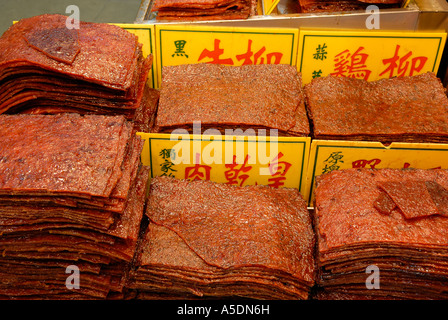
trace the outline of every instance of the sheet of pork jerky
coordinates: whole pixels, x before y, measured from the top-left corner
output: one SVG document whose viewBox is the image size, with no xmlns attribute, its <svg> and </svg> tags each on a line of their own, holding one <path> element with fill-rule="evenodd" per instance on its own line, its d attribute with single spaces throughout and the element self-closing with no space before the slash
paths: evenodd
<svg viewBox="0 0 448 320">
<path fill-rule="evenodd" d="M 89 198 L 95 196 L 104 198 L 109 197 L 121 175 L 121 167 L 127 144 L 132 132 L 126 119 L 121 116 L 112 117 L 100 116 L 82 116 L 75 114 L 62 114 L 53 116 L 35 115 L 0 115 L 1 133 L 1 151 L 2 159 L 0 165 L 1 178 L 0 183 L 0 194 L 53 195 L 61 194 Z"/>
<path fill-rule="evenodd" d="M 166 66 L 163 70 L 159 103 L 154 131 L 159 132 L 170 132 L 177 128 L 184 128 L 192 132 L 194 121 L 201 121 L 202 132 L 209 128 L 220 130 L 224 134 L 226 129 L 267 129 L 277 129 L 279 135 L 294 136 L 308 136 L 310 131 L 304 103 L 304 95 L 302 89 L 301 76 L 294 67 L 282 64 L 249 65 L 236 67 L 211 64 L 189 64 L 191 65 Z"/>
<path fill-rule="evenodd" d="M 119 27 L 107 24 L 80 22 L 80 29 L 67 29 L 65 25 L 67 16 L 54 14 L 47 14 L 20 20 L 9 28 L 0 39 L 0 87 L 1 97 L 0 112 L 18 113 L 22 112 L 35 113 L 76 111 L 80 113 L 125 114 L 128 118 L 132 118 L 141 101 L 144 87 L 152 62 L 152 55 L 144 58 L 136 36 Z"/>
<path fill-rule="evenodd" d="M 140 175 L 137 183 L 132 190 L 132 194 L 127 207 L 121 218 L 109 232 L 103 233 L 93 232 L 87 226 L 62 223 L 58 225 L 50 224 L 45 225 L 39 224 L 21 230 L 6 228 L 2 228 L 2 239 L 3 259 L 19 258 L 23 264 L 23 257 L 35 261 L 35 259 L 70 259 L 75 261 L 66 262 L 66 266 L 74 263 L 78 265 L 83 260 L 95 263 L 102 263 L 110 266 L 111 261 L 129 262 L 133 256 L 138 232 L 143 211 L 144 197 L 148 175 L 147 168 L 145 173 Z M 124 272 L 129 264 L 121 263 Z M 39 256 L 34 252 L 35 248 L 39 248 Z M 41 255 L 47 253 L 46 258 Z M 112 290 L 110 286 L 106 292 Z M 95 256 L 101 257 L 99 261 Z M 23 255 L 17 255 L 20 251 Z M 72 256 L 66 256 L 70 252 Z M 60 252 L 64 253 L 61 257 Z"/>
<path fill-rule="evenodd" d="M 405 1 L 401 0 L 359 0 L 357 1 L 371 4 L 400 4 L 400 5 Z"/>
<path fill-rule="evenodd" d="M 131 143 L 127 143 L 131 148 L 124 158 L 124 164 L 122 168 L 121 176 L 110 194 L 110 199 L 105 198 L 103 201 L 94 201 L 95 207 L 90 200 L 80 199 L 64 201 L 64 196 L 60 194 L 55 200 L 50 196 L 32 196 L 30 197 L 25 194 L 15 195 L 19 190 L 14 190 L 14 194 L 4 195 L 0 197 L 0 208 L 2 213 L 0 221 L 0 225 L 5 228 L 7 227 L 11 229 L 21 226 L 23 228 L 27 221 L 32 221 L 33 225 L 40 223 L 59 223 L 63 222 L 67 224 L 75 222 L 82 222 L 82 224 L 98 230 L 108 230 L 117 219 L 122 219 L 130 196 L 130 188 L 138 174 L 139 166 L 139 160 L 143 142 L 139 137 L 134 136 Z"/>
<path fill-rule="evenodd" d="M 224 270 L 207 264 L 191 250 L 183 240 L 173 231 L 150 222 L 137 255 L 139 269 L 131 274 L 130 281 L 131 288 L 138 289 L 138 295 L 144 299 L 148 298 L 155 299 L 161 295 L 170 294 L 179 298 L 221 297 L 232 297 L 232 291 L 234 296 L 270 299 L 295 299 L 299 296 L 306 299 L 308 290 L 305 285 L 299 284 L 295 279 L 284 274 L 279 274 L 280 282 L 272 279 L 275 270 L 266 269 L 259 267 L 247 267 L 236 270 Z M 257 291 L 253 291 L 250 286 L 257 286 Z M 242 282 L 241 288 L 237 285 Z M 166 286 L 169 280 L 170 285 Z"/>
<path fill-rule="evenodd" d="M 388 143 L 396 141 L 401 142 L 448 142 L 448 99 L 441 81 L 432 73 L 426 73 L 420 75 L 379 80 L 370 82 L 359 79 L 331 76 L 313 79 L 311 83 L 305 85 L 306 103 L 313 129 L 313 137 L 317 139 L 330 139 L 378 141 Z"/>
<path fill-rule="evenodd" d="M 0 295 L 12 298 L 46 296 L 54 298 L 54 292 L 67 291 L 60 297 L 75 298 L 79 296 L 71 296 L 65 286 L 66 275 L 61 265 L 84 265 L 82 272 L 87 272 L 83 289 L 77 292 L 89 298 L 108 298 L 109 294 L 121 296 L 135 249 L 144 207 L 149 168 L 141 166 L 139 159 L 143 143 L 130 122 L 123 116 L 82 115 L 74 114 L 53 115 L 0 115 L 1 130 L 0 199 L 0 226 L 2 255 L 0 264 L 16 265 L 15 271 L 3 276 L 6 284 L 0 288 Z M 34 264 L 42 266 L 34 273 L 26 274 L 22 271 Z M 57 269 L 59 273 L 49 280 L 45 280 Z"/>
<path fill-rule="evenodd" d="M 156 20 L 191 20 L 217 20 L 240 19 L 246 19 L 255 12 L 254 6 L 257 4 L 252 1 L 246 0 L 156 0 L 151 9 L 152 12 L 157 12 Z"/>
<path fill-rule="evenodd" d="M 62 223 L 58 226 L 37 224 L 32 228 L 18 230 L 2 229 L 3 234 L 1 244 L 3 254 L 0 260 L 0 265 L 15 265 L 14 271 L 5 272 L 3 278 L 5 280 L 0 288 L 0 295 L 8 295 L 12 298 L 27 298 L 40 292 L 42 299 L 49 295 L 53 299 L 57 298 L 52 295 L 54 290 L 68 294 L 67 298 L 77 298 L 69 295 L 65 285 L 66 277 L 65 268 L 69 265 L 76 265 L 82 273 L 82 290 L 76 291 L 90 298 L 108 298 L 110 294 L 116 294 L 121 292 L 125 284 L 130 263 L 134 253 L 145 201 L 146 185 L 149 172 L 147 168 L 143 168 L 144 170 L 134 184 L 128 205 L 119 222 L 107 233 L 94 232 L 81 224 L 76 226 Z M 35 268 L 33 273 L 25 271 L 39 264 L 40 268 Z M 39 247 L 39 255 L 34 251 Z"/>
<path fill-rule="evenodd" d="M 298 0 L 298 4 L 299 12 L 306 13 L 333 12 L 354 11 L 361 10 L 365 10 L 367 6 L 372 4 L 377 5 L 381 9 L 395 8 L 399 8 L 403 0 L 364 0 L 333 0 L 335 1 L 327 0 Z"/>
<path fill-rule="evenodd" d="M 320 176 L 317 181 L 315 207 L 315 223 L 318 240 L 317 262 L 319 271 L 318 282 L 324 293 L 318 296 L 331 298 L 340 295 L 345 298 L 362 296 L 391 299 L 448 299 L 448 289 L 446 285 L 448 277 L 448 220 L 445 214 L 446 202 L 440 200 L 440 190 L 448 190 L 448 170 L 396 169 L 347 169 Z M 381 276 L 380 289 L 370 290 L 366 288 L 366 268 L 372 265 L 378 266 Z M 384 194 L 391 195 L 387 202 L 394 202 L 394 206 L 377 206 Z M 418 206 L 420 200 L 429 206 Z"/>
<path fill-rule="evenodd" d="M 306 299 L 314 280 L 314 234 L 312 230 L 310 217 L 303 199 L 296 189 L 276 189 L 262 186 L 238 187 L 206 181 L 196 181 L 192 182 L 164 177 L 158 177 L 151 180 L 150 194 L 146 213 L 151 221 L 143 239 L 138 245 L 136 269 L 131 272 L 130 281 L 132 288 L 144 293 L 148 296 L 162 293 L 175 295 L 192 294 L 198 297 L 226 297 Z"/>
<path fill-rule="evenodd" d="M 145 91 L 141 102 L 141 106 L 136 112 L 133 120 L 134 124 L 134 129 L 138 132 L 151 132 L 154 126 L 155 122 L 155 118 L 156 114 L 160 95 L 159 90 L 150 88 L 148 84 L 145 87 Z"/>
</svg>

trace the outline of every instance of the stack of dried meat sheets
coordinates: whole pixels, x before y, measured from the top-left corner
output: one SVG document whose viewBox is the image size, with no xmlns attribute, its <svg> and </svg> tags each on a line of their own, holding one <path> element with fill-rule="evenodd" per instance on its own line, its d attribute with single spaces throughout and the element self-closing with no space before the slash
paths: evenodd
<svg viewBox="0 0 448 320">
<path fill-rule="evenodd" d="M 130 274 L 129 287 L 138 291 L 137 299 L 177 298 L 187 299 L 200 298 L 233 298 L 282 299 L 307 299 L 314 282 L 315 267 L 314 254 L 315 237 L 311 224 L 311 219 L 304 201 L 297 189 L 280 189 L 263 186 L 241 187 L 207 181 L 195 181 L 179 180 L 168 177 L 156 177 L 151 180 L 150 191 L 146 214 L 149 219 L 149 224 L 140 241 L 136 253 L 135 266 Z"/>
<path fill-rule="evenodd" d="M 370 5 L 374 5 L 381 9 L 395 8 L 399 8 L 403 2 L 403 0 L 297 0 L 298 2 L 299 12 L 306 13 L 331 12 L 339 12 L 348 11 L 365 10 Z"/>
<path fill-rule="evenodd" d="M 159 90 L 149 87 L 149 84 L 146 84 L 144 90 L 143 96 L 141 101 L 140 106 L 136 111 L 132 120 L 134 124 L 134 129 L 138 132 L 145 132 L 149 133 L 153 130 L 155 123 L 155 117 L 157 112 L 159 97 L 160 97 Z"/>
<path fill-rule="evenodd" d="M 319 270 L 318 285 L 321 289 L 317 297 L 322 299 L 448 299 L 448 170 L 438 169 L 431 170 L 415 169 L 348 169 L 333 172 L 318 177 L 315 195 L 315 223 L 318 241 L 317 265 Z"/>
<path fill-rule="evenodd" d="M 385 143 L 396 142 L 448 142 L 448 100 L 445 89 L 440 80 L 435 74 L 429 72 L 420 75 L 377 80 L 369 82 L 364 80 L 344 77 L 330 76 L 313 79 L 310 84 L 305 85 L 306 103 L 313 132 L 312 136 L 316 139 L 345 140 L 378 141 Z"/>
<path fill-rule="evenodd" d="M 122 116 L 60 114 L 56 115 L 0 115 L 0 234 L 0 250 L 2 254 L 0 258 L 0 299 L 58 299 L 123 298 L 126 277 L 134 252 L 144 208 L 148 169 L 140 164 L 140 156 L 143 141 L 136 135 L 132 124 Z M 80 289 L 66 287 L 67 278 L 73 273 L 64 273 L 69 266 L 76 266 L 79 270 Z M 70 285 L 76 285 L 75 280 L 69 279 Z"/>
<path fill-rule="evenodd" d="M 151 9 L 152 12 L 157 12 L 156 20 L 181 20 L 185 21 L 204 20 L 218 20 L 241 19 L 246 19 L 250 16 L 256 14 L 257 4 L 256 0 L 156 0 Z"/>
<path fill-rule="evenodd" d="M 0 38 L 0 113 L 27 113 L 40 114 L 66 112 L 103 114 L 108 115 L 124 115 L 129 119 L 133 119 L 137 110 L 141 108 L 149 71 L 152 64 L 152 54 L 145 58 L 142 54 L 142 46 L 135 35 L 117 26 L 99 23 L 79 22 L 79 28 L 70 29 L 66 26 L 67 16 L 53 14 L 46 14 L 21 20 L 10 27 Z M 146 94 L 156 94 L 150 89 L 146 89 Z"/>
<path fill-rule="evenodd" d="M 226 134 L 226 129 L 233 130 L 242 130 L 253 129 L 255 134 L 258 129 L 265 129 L 267 134 L 276 129 L 279 136 L 308 136 L 310 132 L 309 124 L 304 103 L 304 94 L 302 89 L 301 74 L 292 66 L 284 64 L 278 65 L 274 64 L 230 66 L 211 64 L 187 64 L 189 65 L 165 66 L 162 71 L 162 79 L 159 102 L 154 132 L 168 133 L 181 128 L 193 134 L 194 130 L 193 123 L 199 122 L 203 134 L 208 129 L 218 130 L 222 134 Z"/>
</svg>

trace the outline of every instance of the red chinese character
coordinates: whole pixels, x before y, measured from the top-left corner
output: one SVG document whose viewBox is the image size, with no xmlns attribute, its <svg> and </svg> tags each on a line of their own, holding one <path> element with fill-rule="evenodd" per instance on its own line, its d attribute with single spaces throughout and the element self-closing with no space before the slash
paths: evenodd
<svg viewBox="0 0 448 320">
<path fill-rule="evenodd" d="M 275 188 L 278 188 L 284 185 L 284 180 L 286 180 L 286 177 L 280 176 L 281 177 L 277 177 L 268 179 L 268 185 Z"/>
<path fill-rule="evenodd" d="M 214 39 L 214 47 L 213 51 L 207 50 L 209 49 L 204 49 L 200 55 L 198 61 L 200 61 L 205 58 L 211 58 L 212 60 L 206 63 L 234 65 L 232 58 L 223 59 L 220 59 L 220 56 L 224 53 L 224 49 L 220 49 L 219 47 L 220 43 L 220 39 Z"/>
<path fill-rule="evenodd" d="M 411 168 L 411 167 L 410 163 L 405 162 L 403 167 L 404 169 Z M 429 170 L 434 170 L 441 169 L 441 166 L 437 166 L 439 167 L 430 168 Z"/>
<path fill-rule="evenodd" d="M 397 45 L 395 52 L 393 57 L 386 59 L 382 60 L 383 64 L 388 66 L 378 75 L 382 76 L 384 74 L 389 73 L 389 78 L 396 76 L 401 77 L 405 76 L 407 72 L 409 76 L 415 75 L 413 74 L 422 70 L 428 58 L 423 56 L 413 58 L 409 61 L 412 56 L 413 52 L 409 51 L 408 53 L 401 57 L 399 55 L 400 45 Z"/>
<path fill-rule="evenodd" d="M 238 61 L 244 60 L 242 65 L 263 64 L 265 60 L 265 58 L 261 56 L 265 53 L 266 49 L 264 46 L 254 54 L 252 50 L 252 42 L 253 42 L 250 38 L 248 41 L 248 47 L 247 52 L 239 55 L 235 55 Z M 266 56 L 267 64 L 279 64 L 283 55 L 282 53 L 278 52 L 271 52 L 273 53 L 268 53 Z M 254 61 L 251 60 L 252 56 L 254 57 Z M 274 62 L 272 63 L 273 58 Z"/>
<path fill-rule="evenodd" d="M 359 47 L 352 55 L 348 49 L 336 55 L 334 60 L 335 64 L 334 72 L 330 75 L 355 78 L 367 80 L 372 72 L 366 68 L 366 62 L 369 54 L 364 53 L 360 53 L 365 47 Z"/>
<path fill-rule="evenodd" d="M 352 162 L 352 168 L 365 168 L 368 166 L 373 169 L 374 169 L 376 165 L 378 165 L 381 161 L 380 159 L 364 160 L 360 159 Z"/>
<path fill-rule="evenodd" d="M 236 163 L 236 157 L 234 154 L 232 164 L 226 164 L 225 167 L 230 169 L 224 172 L 228 184 L 233 184 L 237 185 L 242 186 L 245 181 L 249 178 L 249 175 L 245 174 L 239 174 L 249 172 L 252 168 L 252 166 L 246 166 L 248 161 L 249 155 L 246 156 L 244 162 L 239 169 L 236 167 L 240 166 Z M 240 182 L 237 181 L 240 180 Z"/>
<path fill-rule="evenodd" d="M 272 160 L 274 161 L 269 164 L 269 169 L 270 173 L 273 178 L 268 179 L 269 184 L 267 185 L 277 188 L 284 185 L 284 180 L 286 180 L 285 176 L 289 169 L 292 165 L 288 162 L 284 161 L 277 161 L 280 159 L 284 156 L 281 152 Z"/>
<path fill-rule="evenodd" d="M 185 179 L 196 180 L 210 180 L 210 176 L 211 166 L 198 164 L 200 163 L 200 154 L 196 154 L 196 158 L 197 160 L 195 165 L 194 166 L 185 168 Z"/>
<path fill-rule="evenodd" d="M 266 55 L 267 60 L 267 64 L 280 64 L 281 60 L 283 56 L 283 54 L 279 52 L 271 52 Z M 272 62 L 273 58 L 275 60 Z"/>
<path fill-rule="evenodd" d="M 238 55 L 236 55 L 237 60 L 240 61 L 244 59 L 242 66 L 243 65 L 250 65 L 254 64 L 251 58 L 253 56 L 253 52 L 251 49 L 252 44 L 252 40 L 250 38 L 248 41 L 248 48 L 246 53 Z M 265 49 L 263 46 L 262 50 L 264 51 Z M 261 51 L 260 49 L 259 53 Z"/>
</svg>

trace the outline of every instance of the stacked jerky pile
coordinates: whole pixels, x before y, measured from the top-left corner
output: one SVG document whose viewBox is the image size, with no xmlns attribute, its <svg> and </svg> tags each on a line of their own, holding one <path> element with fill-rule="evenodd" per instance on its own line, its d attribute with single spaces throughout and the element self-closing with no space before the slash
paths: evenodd
<svg viewBox="0 0 448 320">
<path fill-rule="evenodd" d="M 298 0 L 299 12 L 305 13 L 328 12 L 337 12 L 346 11 L 365 10 L 370 5 L 375 5 L 382 9 L 392 8 L 396 8 L 400 7 L 404 0 Z"/>
<path fill-rule="evenodd" d="M 218 20 L 241 19 L 246 19 L 251 15 L 255 15 L 257 3 L 256 0 L 156 0 L 151 9 L 152 12 L 157 12 L 157 20 L 186 20 L 190 21 L 195 20 Z"/>
<path fill-rule="evenodd" d="M 142 47 L 136 36 L 123 29 L 113 25 L 96 23 L 80 22 L 79 29 L 66 27 L 67 16 L 46 14 L 21 20 L 9 28 L 0 39 L 0 113 L 32 113 L 36 114 L 65 112 L 88 113 L 111 115 L 123 114 L 129 119 L 133 119 L 137 110 L 142 106 L 143 95 L 155 94 L 146 85 L 147 76 L 152 64 L 152 56 L 142 57 Z"/>
<path fill-rule="evenodd" d="M 0 250 L 2 254 L 0 258 L 0 298 L 13 299 L 23 298 L 30 299 L 120 298 L 127 270 L 134 253 L 143 210 L 148 172 L 140 163 L 142 141 L 136 136 L 131 124 L 122 116 L 61 114 L 57 115 L 0 115 L 0 234 Z M 79 268 L 80 288 L 69 290 L 66 286 L 66 279 L 72 275 L 72 269 L 66 274 L 66 268 L 73 265 Z M 73 286 L 77 285 L 74 277 L 67 282 Z"/>
<path fill-rule="evenodd" d="M 192 133 L 194 121 L 200 121 L 202 132 L 209 128 L 220 130 L 221 134 L 225 134 L 225 129 L 266 129 L 269 135 L 269 129 L 276 129 L 281 136 L 308 136 L 310 131 L 304 103 L 304 95 L 302 89 L 301 76 L 293 66 L 269 64 L 257 65 L 246 65 L 238 67 L 209 64 L 192 64 L 190 65 L 168 66 L 163 68 L 162 80 L 158 110 L 154 131 L 167 133 L 179 128 L 184 128 Z"/>
<path fill-rule="evenodd" d="M 315 139 L 380 141 L 386 143 L 397 141 L 404 142 L 448 142 L 448 99 L 441 81 L 432 73 L 426 73 L 417 76 L 390 78 L 369 82 L 364 80 L 351 78 L 330 76 L 313 79 L 310 84 L 305 85 L 306 103 Z"/>
<path fill-rule="evenodd" d="M 318 250 L 317 259 L 320 276 L 318 283 L 323 289 L 318 296 L 322 299 L 365 299 L 369 298 L 398 299 L 448 299 L 448 170 L 386 169 L 349 169 L 342 171 L 337 171 L 318 177 L 315 201 L 316 228 L 318 237 Z M 376 270 L 376 274 L 372 274 L 372 270 Z"/>
<path fill-rule="evenodd" d="M 178 180 L 167 177 L 152 178 L 149 199 L 146 214 L 150 220 L 149 225 L 138 246 L 135 264 L 137 268 L 130 273 L 130 287 L 139 291 L 137 298 L 143 299 L 172 298 L 233 298 L 237 297 L 267 299 L 308 299 L 310 288 L 314 282 L 314 235 L 311 225 L 311 221 L 305 202 L 296 189 L 280 189 L 261 186 L 240 187 L 206 181 L 196 181 Z"/>
</svg>

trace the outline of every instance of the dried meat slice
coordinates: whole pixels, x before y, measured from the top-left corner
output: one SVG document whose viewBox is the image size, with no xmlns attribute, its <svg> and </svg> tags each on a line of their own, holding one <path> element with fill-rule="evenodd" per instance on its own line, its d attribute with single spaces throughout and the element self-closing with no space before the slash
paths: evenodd
<svg viewBox="0 0 448 320">
<path fill-rule="evenodd" d="M 149 71 L 152 65 L 152 55 L 143 56 L 142 47 L 135 35 L 115 25 L 80 22 L 80 29 L 67 29 L 65 25 L 66 16 L 46 14 L 22 20 L 10 27 L 0 39 L 0 113 L 17 114 L 15 113 L 51 114 L 65 112 L 73 112 L 84 114 L 124 115 L 131 121 L 140 107 Z"/>
<path fill-rule="evenodd" d="M 365 241 L 372 244 L 385 243 L 401 244 L 426 247 L 432 245 L 436 248 L 448 242 L 448 235 L 443 232 L 448 226 L 448 219 L 440 215 L 435 215 L 422 219 L 406 219 L 398 210 L 393 210 L 390 215 L 381 214 L 372 205 L 382 191 L 377 186 L 385 181 L 435 181 L 446 189 L 448 185 L 448 170 L 440 169 L 431 170 L 415 169 L 410 170 L 390 169 L 348 169 L 335 171 L 328 175 L 321 175 L 317 181 L 315 214 L 323 231 L 331 235 L 331 237 L 322 238 L 320 244 L 325 251 L 343 244 L 357 245 L 358 241 Z M 348 210 L 351 214 L 343 215 Z M 358 228 L 362 225 L 370 227 Z"/>
<path fill-rule="evenodd" d="M 101 299 L 125 297 L 124 288 L 137 243 L 146 197 L 149 168 L 142 166 L 139 159 L 143 144 L 132 124 L 123 116 L 112 116 L 65 114 L 52 115 L 0 115 L 1 129 L 0 140 L 5 139 L 0 148 L 0 232 L 2 236 L 0 240 L 0 273 L 3 279 L 0 289 L 0 297 L 8 296 L 15 299 L 55 297 L 54 293 L 58 291 L 57 299 L 78 299 L 83 297 Z M 71 296 L 64 283 L 68 276 L 63 272 L 57 275 L 55 269 L 74 264 L 83 268 L 82 290 L 77 291 Z M 2 266 L 15 265 L 14 272 L 3 272 Z M 29 265 L 33 265 L 33 272 L 25 272 Z"/>
<path fill-rule="evenodd" d="M 331 75 L 326 77 L 313 79 L 309 84 L 305 85 L 306 105 L 313 128 L 313 138 L 318 139 L 341 140 L 356 140 L 379 141 L 385 143 L 390 143 L 395 141 L 408 142 L 439 142 L 448 141 L 448 98 L 439 78 L 433 73 L 426 73 L 418 75 L 371 81 L 341 77 Z"/>
<path fill-rule="evenodd" d="M 130 193 L 130 197 L 125 210 L 110 230 L 99 231 L 90 228 L 82 223 L 75 224 L 62 221 L 37 223 L 31 222 L 26 225 L 19 225 L 13 228 L 1 228 L 2 235 L 1 244 L 3 254 L 0 260 L 0 272 L 4 280 L 0 286 L 0 295 L 6 295 L 13 298 L 27 297 L 40 295 L 42 299 L 48 294 L 60 290 L 72 299 L 82 299 L 83 296 L 71 295 L 65 284 L 67 277 L 64 271 L 67 266 L 75 264 L 82 272 L 82 289 L 75 292 L 84 294 L 86 298 L 106 299 L 110 296 L 121 296 L 134 253 L 145 201 L 146 187 L 150 169 L 142 167 Z M 13 273 L 9 269 L 5 275 L 1 267 L 14 262 L 16 266 Z M 58 277 L 55 267 L 64 267 Z M 27 272 L 31 263 L 34 272 Z M 54 297 L 59 299 L 63 297 Z"/>
<path fill-rule="evenodd" d="M 211 182 L 198 181 L 190 182 L 171 179 L 158 179 L 151 182 L 152 193 L 148 203 L 149 218 L 156 223 L 163 225 L 175 231 L 206 261 L 210 264 L 225 268 L 248 264 L 260 264 L 283 270 L 312 282 L 311 274 L 312 268 L 307 264 L 302 265 L 300 261 L 310 261 L 309 252 L 298 253 L 296 247 L 301 243 L 311 245 L 313 236 L 307 224 L 310 222 L 298 192 L 291 190 L 272 190 L 272 188 L 262 187 L 239 189 L 232 186 L 215 184 Z M 276 212 L 281 212 L 274 219 L 270 214 L 265 212 L 264 207 Z M 217 216 L 218 209 L 226 203 L 226 211 Z M 287 225 L 294 226 L 294 231 L 284 227 Z M 166 202 L 167 196 L 176 201 Z M 204 207 L 205 196 L 209 199 Z M 249 226 L 252 233 L 246 232 Z M 216 243 L 212 243 L 211 239 L 216 239 Z M 208 212 L 207 207 L 214 208 Z M 250 207 L 246 201 L 251 201 Z M 228 230 L 234 231 L 229 235 Z M 281 238 L 285 239 L 284 243 Z"/>
<path fill-rule="evenodd" d="M 332 296 L 338 299 L 338 293 L 344 293 L 343 298 L 354 298 L 363 296 L 367 298 L 420 299 L 447 299 L 448 260 L 447 239 L 448 218 L 438 214 L 408 219 L 401 211 L 405 211 L 410 216 L 421 212 L 419 204 L 415 205 L 415 201 L 422 200 L 422 203 L 429 203 L 434 208 L 430 194 L 437 189 L 442 190 L 448 187 L 448 170 L 437 169 L 433 170 L 414 169 L 410 170 L 394 169 L 348 169 L 333 172 L 319 177 L 316 189 L 316 202 L 314 216 L 318 241 L 318 286 L 324 290 L 323 298 Z M 381 287 L 377 290 L 366 290 L 366 268 L 373 265 L 377 266 L 381 273 Z M 387 207 L 387 214 L 382 213 L 376 205 L 381 194 L 386 192 L 378 187 L 385 185 L 397 208 Z"/>
<path fill-rule="evenodd" d="M 298 0 L 299 12 L 305 13 L 324 12 L 334 12 L 347 11 L 362 10 L 366 7 L 356 1 L 342 1 L 338 0 L 334 1 L 320 0 Z"/>
<path fill-rule="evenodd" d="M 44 30 L 37 30 L 24 36 L 29 45 L 47 55 L 51 58 L 68 64 L 72 64 L 80 50 L 78 39 L 78 29 L 69 29 L 66 27 L 60 27 Z"/>
<path fill-rule="evenodd" d="M 81 22 L 78 32 L 78 38 L 80 50 L 72 64 L 67 64 L 56 60 L 28 45 L 26 38 L 31 38 L 38 32 L 52 34 L 49 30 L 65 28 L 67 17 L 63 15 L 51 14 L 45 14 L 18 21 L 5 32 L 0 39 L 0 72 L 6 67 L 18 63 L 25 63 L 41 67 L 46 70 L 59 72 L 75 78 L 94 82 L 109 87 L 124 90 L 131 86 L 138 57 L 136 53 L 139 49 L 136 36 L 115 25 Z"/>
<path fill-rule="evenodd" d="M 167 177 L 156 177 L 151 180 L 150 194 L 146 214 L 150 220 L 149 225 L 139 243 L 135 261 L 136 269 L 131 272 L 130 287 L 145 293 L 147 297 L 159 293 L 180 295 L 189 293 L 196 296 L 213 297 L 223 297 L 234 296 L 271 299 L 306 299 L 314 282 L 314 235 L 306 205 L 297 190 L 289 189 L 278 189 L 260 186 L 240 187 L 214 183 L 210 181 L 194 181 L 178 180 Z"/>
<path fill-rule="evenodd" d="M 332 0 L 298 0 L 298 3 L 300 12 L 307 13 L 331 12 L 352 11 L 361 10 L 365 10 L 369 4 L 373 4 L 377 5 L 380 9 L 397 8 L 402 4 L 402 0 Z"/>
<path fill-rule="evenodd" d="M 134 129 L 138 132 L 144 132 L 148 133 L 152 131 L 155 124 L 155 118 L 159 99 L 160 95 L 159 90 L 153 89 L 147 84 L 145 87 L 145 91 L 142 98 L 141 103 L 141 107 L 137 110 L 133 120 L 134 122 Z"/>
<path fill-rule="evenodd" d="M 122 174 L 121 168 L 128 141 L 133 129 L 124 117 L 88 116 L 82 117 L 75 114 L 61 114 L 53 116 L 33 115 L 0 115 L 0 121 L 2 134 L 0 138 L 3 142 L 0 147 L 2 158 L 0 162 L 0 194 L 8 194 L 47 195 L 61 193 L 78 197 L 90 197 L 95 196 L 105 198 L 109 196 Z"/>
<path fill-rule="evenodd" d="M 444 215 L 448 215 L 448 189 L 445 188 L 438 183 L 433 181 L 425 181 L 426 186 L 429 193 L 438 210 L 439 214 Z"/>
<path fill-rule="evenodd" d="M 385 181 L 378 186 L 385 191 L 395 203 L 404 215 L 406 219 L 420 218 L 439 214 L 439 211 L 433 201 L 424 181 Z"/>
<path fill-rule="evenodd" d="M 358 1 L 367 3 L 378 4 L 401 4 L 405 1 L 401 0 L 358 0 Z"/>
<path fill-rule="evenodd" d="M 201 20 L 234 19 L 245 19 L 255 12 L 253 2 L 246 0 L 156 0 L 150 11 L 157 12 L 157 20 Z"/>
<path fill-rule="evenodd" d="M 382 192 L 375 201 L 374 203 L 374 207 L 380 212 L 384 214 L 390 214 L 397 206 L 390 196 L 385 192 Z"/>
<path fill-rule="evenodd" d="M 156 119 L 155 131 L 162 132 L 169 132 L 177 128 L 187 128 L 192 131 L 194 122 L 200 121 L 201 129 L 214 128 L 221 131 L 241 129 L 266 130 L 277 130 L 279 135 L 308 136 L 310 132 L 309 123 L 306 113 L 300 75 L 295 68 L 288 65 L 250 65 L 237 67 L 208 64 L 190 64 L 192 65 L 168 66 L 163 71 L 159 103 Z"/>
</svg>

